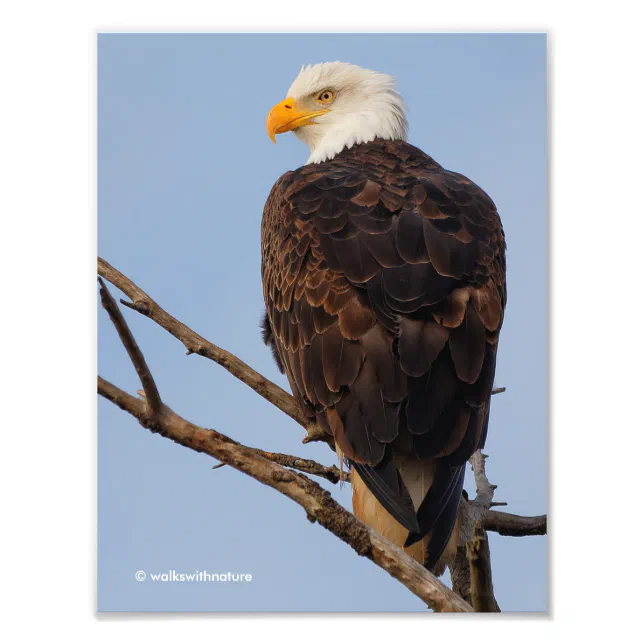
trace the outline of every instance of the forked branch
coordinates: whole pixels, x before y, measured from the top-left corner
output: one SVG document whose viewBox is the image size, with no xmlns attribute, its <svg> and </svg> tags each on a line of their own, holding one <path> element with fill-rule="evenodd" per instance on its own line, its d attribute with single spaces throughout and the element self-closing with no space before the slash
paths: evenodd
<svg viewBox="0 0 644 644">
<path fill-rule="evenodd" d="M 470 582 L 468 599 L 476 612 L 501 612 L 494 595 L 490 553 L 486 530 L 484 526 L 486 517 L 493 501 L 494 492 L 497 486 L 490 483 L 486 475 L 485 466 L 486 456 L 478 449 L 469 460 L 473 470 L 477 492 L 475 500 L 465 504 L 461 516 L 463 529 L 467 532 L 465 540 L 465 551 L 469 565 L 469 572 Z"/>
<path fill-rule="evenodd" d="M 486 529 L 503 535 L 526 536 L 546 533 L 546 516 L 526 517 L 489 510 L 494 505 L 502 505 L 492 501 L 494 488 L 485 477 L 484 456 L 477 452 L 472 460 L 477 486 L 477 498 L 461 506 L 462 531 L 469 546 L 461 548 L 460 559 L 452 568 L 452 575 L 461 578 L 453 580 L 458 596 L 401 550 L 367 527 L 334 501 L 329 494 L 308 478 L 283 468 L 287 467 L 324 478 L 333 483 L 349 479 L 349 474 L 334 466 L 328 467 L 311 460 L 244 446 L 224 435 L 189 423 L 163 404 L 146 362 L 117 305 L 101 280 L 101 298 L 138 373 L 145 393 L 142 401 L 99 378 L 99 393 L 138 419 L 142 425 L 192 449 L 202 451 L 276 489 L 301 505 L 311 520 L 318 522 L 354 548 L 360 555 L 367 556 L 401 582 L 430 606 L 440 611 L 472 611 L 471 607 L 460 597 L 465 597 L 478 610 L 499 611 L 492 590 L 487 539 L 480 540 Z M 196 353 L 219 364 L 305 428 L 308 433 L 302 442 L 323 441 L 333 448 L 333 438 L 306 417 L 293 397 L 232 354 L 207 340 L 168 313 L 133 282 L 99 257 L 98 273 L 127 295 L 131 301 L 120 300 L 124 305 L 150 318 L 182 342 L 190 354 Z M 504 387 L 493 389 L 492 395 L 505 391 Z"/>
<path fill-rule="evenodd" d="M 427 570 L 403 551 L 366 526 L 334 500 L 329 493 L 305 476 L 286 469 L 251 449 L 218 432 L 197 426 L 182 418 L 162 402 L 143 356 L 123 318 L 111 311 L 113 300 L 102 284 L 102 298 L 136 369 L 142 381 L 147 381 L 148 387 L 144 389 L 146 400 L 138 399 L 99 377 L 98 393 L 132 415 L 144 426 L 186 447 L 209 455 L 278 491 L 300 505 L 305 511 L 310 521 L 317 522 L 353 548 L 359 555 L 367 557 L 403 584 L 430 607 L 439 612 L 471 612 L 471 607 Z M 158 401 L 154 406 L 147 400 L 148 390 Z"/>
<path fill-rule="evenodd" d="M 305 428 L 307 432 L 304 442 L 316 440 L 327 442 L 333 447 L 333 441 L 331 437 L 303 414 L 295 399 L 280 387 L 264 377 L 236 356 L 207 340 L 186 325 L 169 314 L 148 295 L 128 278 L 101 258 L 98 258 L 98 274 L 117 287 L 130 298 L 131 302 L 121 300 L 122 304 L 150 318 L 184 344 L 189 354 L 198 354 L 215 362 L 223 367 Z"/>
<path fill-rule="evenodd" d="M 121 312 L 102 279 L 99 278 L 101 302 L 103 307 L 107 312 L 118 333 L 122 343 L 125 348 L 138 375 L 146 395 L 146 400 L 149 406 L 150 416 L 153 420 L 157 416 L 161 408 L 161 399 L 155 382 L 143 354 L 135 340 Z"/>
</svg>

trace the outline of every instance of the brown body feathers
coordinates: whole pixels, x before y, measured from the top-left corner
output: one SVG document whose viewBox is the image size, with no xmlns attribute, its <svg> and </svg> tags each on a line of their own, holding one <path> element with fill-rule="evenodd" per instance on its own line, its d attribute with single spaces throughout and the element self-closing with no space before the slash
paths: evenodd
<svg viewBox="0 0 644 644">
<path fill-rule="evenodd" d="M 451 533 L 462 488 L 464 463 L 485 440 L 498 341 L 506 301 L 504 237 L 499 216 L 491 199 L 466 177 L 446 170 L 421 151 L 405 142 L 376 140 L 344 150 L 330 161 L 308 165 L 280 177 L 267 200 L 262 223 L 262 272 L 266 312 L 264 334 L 305 413 L 330 432 L 377 501 L 409 532 L 408 545 L 419 541 L 432 531 L 428 560 L 434 566 Z"/>
</svg>

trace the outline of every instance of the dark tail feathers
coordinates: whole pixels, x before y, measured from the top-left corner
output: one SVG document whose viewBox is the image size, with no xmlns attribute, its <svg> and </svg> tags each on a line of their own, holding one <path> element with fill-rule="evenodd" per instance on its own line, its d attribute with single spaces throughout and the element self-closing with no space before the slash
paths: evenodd
<svg viewBox="0 0 644 644">
<path fill-rule="evenodd" d="M 442 461 L 438 462 L 432 484 L 416 513 L 410 495 L 388 453 L 381 463 L 376 467 L 355 463 L 351 463 L 368 488 L 386 510 L 404 527 L 410 532 L 404 547 L 408 547 L 423 539 L 432 530 L 425 566 L 432 568 L 440 557 L 448 542 L 455 524 L 464 482 L 465 465 L 453 466 Z"/>
</svg>

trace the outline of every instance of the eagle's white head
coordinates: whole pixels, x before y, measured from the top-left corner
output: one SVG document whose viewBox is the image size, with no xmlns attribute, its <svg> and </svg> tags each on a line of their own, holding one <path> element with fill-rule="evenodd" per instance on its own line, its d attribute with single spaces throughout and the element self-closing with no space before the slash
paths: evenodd
<svg viewBox="0 0 644 644">
<path fill-rule="evenodd" d="M 270 137 L 275 143 L 275 134 L 291 131 L 309 146 L 311 153 L 307 163 L 317 163 L 331 159 L 342 150 L 356 144 L 369 142 L 377 138 L 392 140 L 406 140 L 408 125 L 405 113 L 406 108 L 402 98 L 395 88 L 395 79 L 391 76 L 365 69 L 355 65 L 339 62 L 330 62 L 303 67 L 288 91 L 287 98 L 275 106 L 270 112 L 267 119 L 267 129 Z"/>
</svg>

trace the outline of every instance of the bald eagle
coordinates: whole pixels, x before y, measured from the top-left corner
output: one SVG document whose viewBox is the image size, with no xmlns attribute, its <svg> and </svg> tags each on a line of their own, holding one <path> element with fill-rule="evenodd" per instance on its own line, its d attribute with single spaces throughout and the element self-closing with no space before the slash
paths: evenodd
<svg viewBox="0 0 644 644">
<path fill-rule="evenodd" d="M 391 76 L 336 61 L 303 67 L 283 100 L 271 109 L 266 122 L 269 136 L 291 131 L 311 148 L 308 163 L 281 176 L 270 192 L 263 214 L 261 236 L 263 290 L 266 309 L 263 334 L 304 413 L 333 436 L 340 455 L 351 465 L 354 514 L 429 568 L 441 574 L 457 546 L 456 522 L 467 460 L 486 440 L 498 341 L 506 300 L 504 232 L 494 203 L 484 191 L 464 176 L 445 169 L 421 150 L 407 143 L 406 108 Z"/>
</svg>

